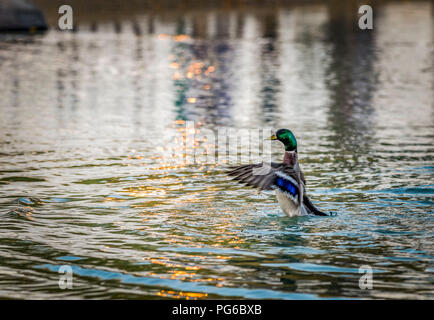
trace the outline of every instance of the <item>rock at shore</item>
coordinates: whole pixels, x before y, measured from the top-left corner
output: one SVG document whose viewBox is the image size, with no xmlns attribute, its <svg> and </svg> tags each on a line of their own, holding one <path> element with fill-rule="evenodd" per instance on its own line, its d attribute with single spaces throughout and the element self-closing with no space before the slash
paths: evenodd
<svg viewBox="0 0 434 320">
<path fill-rule="evenodd" d="M 43 14 L 34 4 L 27 0 L 0 0 L 0 32 L 17 31 L 33 32 L 47 29 L 47 25 Z"/>
</svg>

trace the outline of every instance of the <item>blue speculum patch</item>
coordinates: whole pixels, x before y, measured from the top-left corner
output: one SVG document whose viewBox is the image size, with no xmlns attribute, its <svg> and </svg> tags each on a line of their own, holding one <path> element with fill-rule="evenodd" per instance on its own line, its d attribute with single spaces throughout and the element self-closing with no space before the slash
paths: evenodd
<svg viewBox="0 0 434 320">
<path fill-rule="evenodd" d="M 298 189 L 294 184 L 287 180 L 281 177 L 277 177 L 276 182 L 277 186 L 283 191 L 288 192 L 295 197 L 298 193 Z"/>
</svg>

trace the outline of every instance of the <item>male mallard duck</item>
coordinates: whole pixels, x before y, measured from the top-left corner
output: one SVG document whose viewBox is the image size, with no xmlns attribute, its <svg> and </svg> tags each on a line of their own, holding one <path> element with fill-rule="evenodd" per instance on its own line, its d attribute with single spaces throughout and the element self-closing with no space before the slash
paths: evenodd
<svg viewBox="0 0 434 320">
<path fill-rule="evenodd" d="M 275 134 L 270 137 L 270 140 L 277 140 L 283 143 L 285 147 L 285 151 L 283 163 L 264 163 L 244 165 L 233 168 L 228 174 L 240 182 L 263 190 L 275 190 L 276 196 L 281 208 L 286 215 L 290 216 L 296 216 L 312 214 L 316 215 L 327 216 L 327 214 L 317 209 L 310 200 L 306 194 L 305 186 L 306 182 L 298 162 L 297 147 L 297 142 L 293 133 L 287 129 L 279 129 Z"/>
</svg>

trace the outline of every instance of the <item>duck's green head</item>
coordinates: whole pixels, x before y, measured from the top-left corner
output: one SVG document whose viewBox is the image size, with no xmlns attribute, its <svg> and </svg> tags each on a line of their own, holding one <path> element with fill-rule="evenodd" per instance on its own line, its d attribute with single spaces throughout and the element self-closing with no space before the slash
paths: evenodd
<svg viewBox="0 0 434 320">
<path fill-rule="evenodd" d="M 297 143 L 296 139 L 294 135 L 290 130 L 286 129 L 278 129 L 275 134 L 270 137 L 271 140 L 277 140 L 283 143 L 286 151 L 297 151 Z"/>
</svg>

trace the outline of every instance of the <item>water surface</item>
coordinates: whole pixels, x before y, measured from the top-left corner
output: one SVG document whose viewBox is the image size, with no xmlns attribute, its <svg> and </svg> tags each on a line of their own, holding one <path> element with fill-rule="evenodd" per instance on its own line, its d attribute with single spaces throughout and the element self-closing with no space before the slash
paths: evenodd
<svg viewBox="0 0 434 320">
<path fill-rule="evenodd" d="M 388 298 L 433 299 L 434 286 L 433 196 L 434 192 L 433 21 L 431 2 L 391 3 L 376 9 L 374 30 L 364 32 L 346 28 L 347 22 L 320 5 L 277 10 L 265 13 L 244 11 L 193 13 L 175 18 L 143 15 L 134 20 L 81 24 L 77 32 L 52 31 L 38 36 L 1 35 L 0 46 L 0 298 L 244 298 L 267 299 Z M 272 194 L 260 193 L 227 180 L 222 164 L 173 164 L 169 150 L 170 132 L 181 132 L 188 121 L 194 121 L 198 131 L 223 128 L 244 129 L 289 127 L 298 137 L 300 159 L 312 199 L 323 210 L 338 213 L 332 217 L 285 218 Z M 64 264 L 73 267 L 73 289 L 60 290 L 58 269 Z M 372 267 L 374 284 L 372 291 L 359 289 L 360 266 Z M 282 148 L 277 144 L 272 148 L 275 161 L 282 157 Z"/>
</svg>

